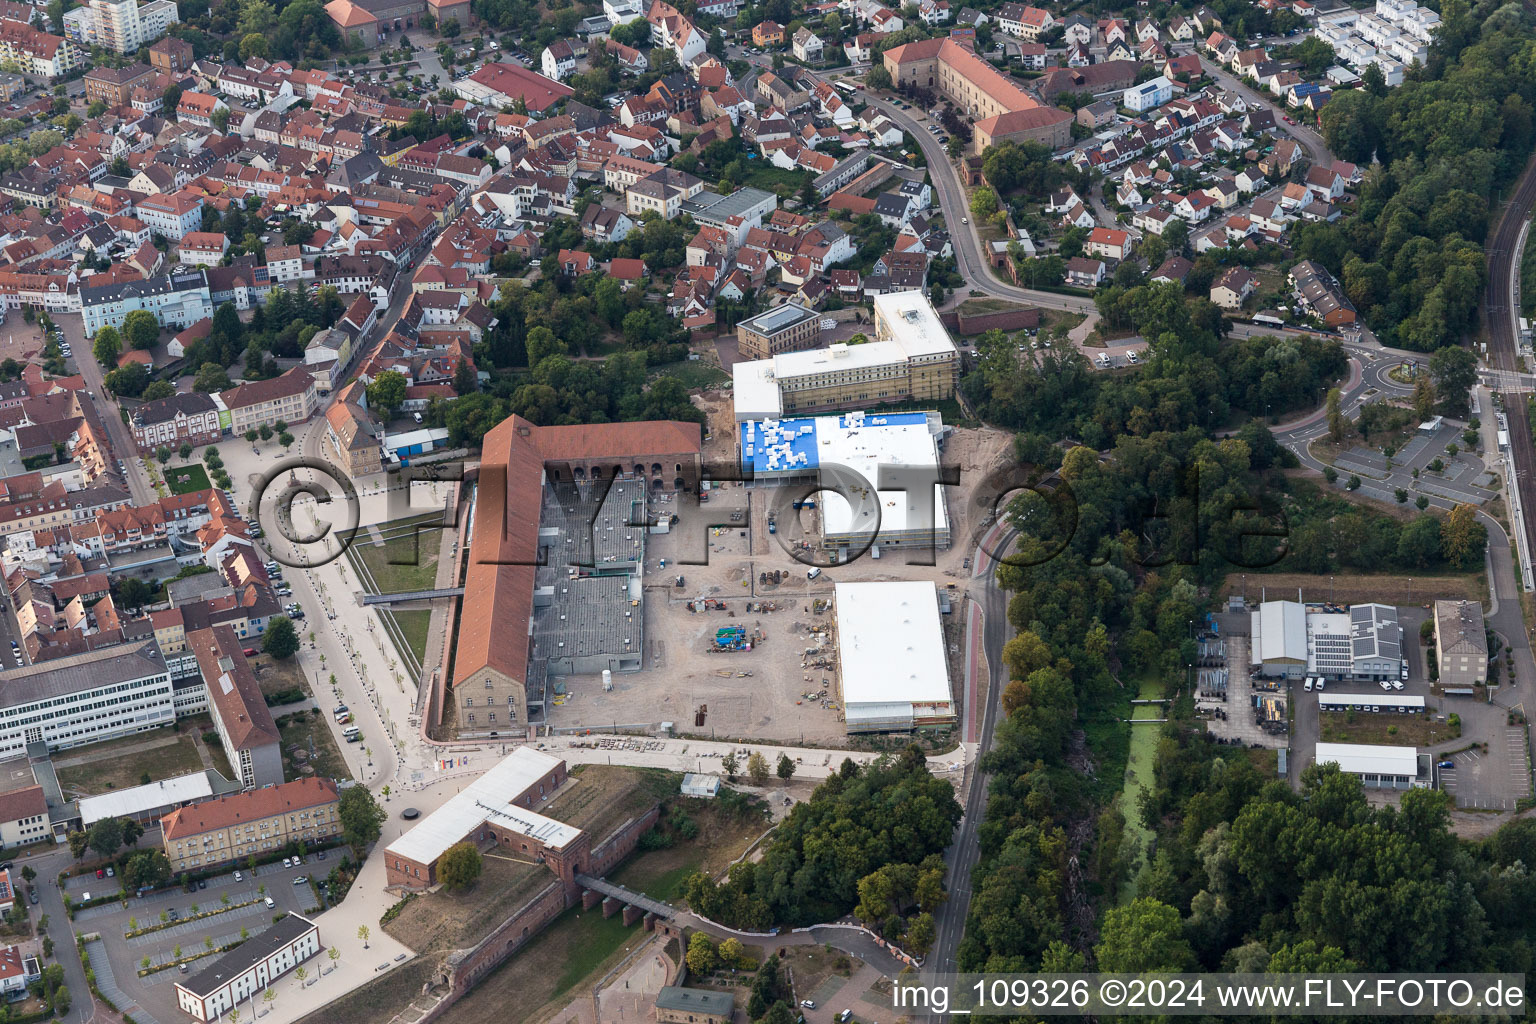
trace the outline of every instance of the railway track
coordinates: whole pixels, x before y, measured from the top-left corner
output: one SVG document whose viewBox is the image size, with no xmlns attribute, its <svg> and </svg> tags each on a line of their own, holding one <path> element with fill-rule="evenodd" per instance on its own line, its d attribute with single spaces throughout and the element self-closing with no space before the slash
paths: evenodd
<svg viewBox="0 0 1536 1024">
<path fill-rule="evenodd" d="M 1488 362 L 1501 370 L 1516 370 L 1518 365 L 1516 322 L 1519 312 L 1516 283 L 1522 256 L 1522 246 L 1536 203 L 1536 153 L 1532 153 L 1505 206 L 1487 246 L 1488 278 L 1484 307 L 1489 333 Z M 1510 487 L 1518 490 L 1525 536 L 1536 539 L 1536 495 L 1530 491 L 1531 482 L 1536 479 L 1536 450 L 1526 409 L 1526 395 L 1502 391 L 1499 401 L 1506 413 L 1515 475 Z M 1536 15 L 1536 2 L 1525 0 L 1523 5 L 1528 13 Z"/>
</svg>

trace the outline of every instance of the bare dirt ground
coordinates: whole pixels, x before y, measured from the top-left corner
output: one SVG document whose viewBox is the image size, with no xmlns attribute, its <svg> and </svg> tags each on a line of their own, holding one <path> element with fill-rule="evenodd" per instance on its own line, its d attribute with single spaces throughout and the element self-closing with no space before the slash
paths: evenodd
<svg viewBox="0 0 1536 1024">
<path fill-rule="evenodd" d="M 34 361 L 34 357 L 39 357 L 44 344 L 41 326 L 35 323 L 29 324 L 25 322 L 20 312 L 12 310 L 7 317 L 4 324 L 0 326 L 0 362 L 9 357 L 23 364 Z"/>
<path fill-rule="evenodd" d="M 681 517 L 671 533 L 647 537 L 645 576 L 645 660 L 641 672 L 614 674 L 612 691 L 603 691 L 599 675 L 565 677 L 568 698 L 551 709 L 550 723 L 558 728 L 610 728 L 672 722 L 679 734 L 845 747 L 837 673 L 835 609 L 820 607 L 833 600 L 834 582 L 928 579 L 948 592 L 958 615 L 971 574 L 961 564 L 971 555 L 971 488 L 1008 455 L 1009 436 L 998 431 L 956 430 L 945 441 L 944 461 L 961 469 L 960 485 L 946 488 L 953 542 L 948 550 L 921 554 L 935 565 L 908 564 L 902 555 L 862 559 L 827 570 L 814 582 L 786 548 L 798 531 L 781 517 L 776 534 L 767 533 L 767 508 L 774 503 L 773 487 L 732 485 L 711 491 L 708 503 L 697 506 L 670 496 L 658 509 Z M 712 416 L 707 458 L 735 459 L 735 444 L 728 397 L 712 404 L 707 394 L 701 403 Z M 710 649 L 717 628 L 739 624 L 763 637 L 749 652 L 713 653 Z M 762 583 L 762 573 L 785 572 L 780 584 Z M 806 530 L 814 530 L 814 513 L 804 513 Z M 706 599 L 724 607 L 699 608 Z M 827 698 L 806 698 L 825 689 Z"/>
</svg>

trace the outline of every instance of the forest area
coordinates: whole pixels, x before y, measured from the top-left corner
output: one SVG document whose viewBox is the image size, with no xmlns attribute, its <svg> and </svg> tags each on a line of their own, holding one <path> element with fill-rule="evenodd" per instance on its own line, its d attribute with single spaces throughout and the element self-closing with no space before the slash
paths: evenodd
<svg viewBox="0 0 1536 1024">
<path fill-rule="evenodd" d="M 1015 456 L 1071 500 L 1029 496 L 1008 510 L 1019 532 L 1017 564 L 999 567 L 998 582 L 1010 592 L 1005 717 L 984 763 L 994 774 L 959 969 L 969 971 L 1295 971 L 1524 970 L 1531 957 L 1532 928 L 1509 908 L 1525 903 L 1536 823 L 1515 821 L 1484 842 L 1462 841 L 1451 831 L 1448 796 L 1433 790 L 1410 790 L 1396 807 L 1372 806 L 1357 779 L 1329 766 L 1308 768 L 1300 793 L 1206 735 L 1182 680 L 1194 642 L 1189 631 L 1228 572 L 1260 570 L 1282 555 L 1290 571 L 1480 566 L 1485 538 L 1456 517 L 1390 515 L 1284 471 L 1296 464 L 1257 417 L 1315 407 L 1346 371 L 1344 355 L 1331 341 L 1225 340 L 1219 314 L 1166 288 L 1137 284 L 1107 300 L 1118 321 L 1150 339 L 1150 359 L 1140 373 L 1105 379 L 1070 349 L 1021 368 L 1008 337 L 983 337 L 979 368 L 963 385 L 983 417 L 1016 430 Z M 1296 253 L 1328 265 L 1384 341 L 1428 352 L 1459 343 L 1477 324 L 1492 207 L 1531 149 L 1536 55 L 1529 19 L 1517 6 L 1447 0 L 1439 7 L 1446 24 L 1429 64 L 1395 90 L 1341 92 L 1322 115 L 1329 144 L 1340 157 L 1371 166 L 1354 210 L 1339 222 L 1302 227 Z M 1115 806 L 1128 754 L 1129 701 L 1142 678 L 1160 678 L 1176 694 L 1156 747 L 1153 786 L 1129 823 Z M 1242 530 L 1265 516 L 1284 520 L 1285 552 Z M 1130 872 L 1137 859 L 1134 823 L 1155 837 L 1129 901 Z M 1081 886 L 1069 883 L 1072 857 L 1085 866 Z"/>
</svg>

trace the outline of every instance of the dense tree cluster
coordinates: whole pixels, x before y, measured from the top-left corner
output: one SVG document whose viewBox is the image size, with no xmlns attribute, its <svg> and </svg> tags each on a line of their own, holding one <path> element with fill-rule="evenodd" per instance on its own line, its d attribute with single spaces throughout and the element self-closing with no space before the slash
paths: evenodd
<svg viewBox="0 0 1536 1024">
<path fill-rule="evenodd" d="M 1296 231 L 1296 254 L 1320 261 L 1339 278 L 1351 300 L 1384 341 L 1427 352 L 1452 343 L 1476 326 L 1477 306 L 1487 279 L 1483 243 L 1491 223 L 1490 210 L 1500 190 L 1519 172 L 1531 147 L 1536 86 L 1536 45 L 1519 5 L 1448 0 L 1427 68 L 1410 69 L 1402 86 L 1339 91 L 1321 114 L 1324 139 L 1334 154 L 1365 167 L 1375 157 L 1381 164 L 1369 170 L 1358 192 L 1357 213 L 1332 224 L 1308 224 Z"/>
<path fill-rule="evenodd" d="M 942 897 L 931 893 L 937 863 L 924 859 L 944 851 L 961 814 L 950 784 L 930 774 L 921 751 L 914 745 L 899 755 L 862 768 L 849 761 L 817 788 L 809 801 L 797 805 L 773 836 L 760 861 L 736 863 L 725 882 L 717 883 L 702 873 L 690 877 L 687 890 L 689 905 L 705 916 L 732 927 L 762 931 L 776 924 L 801 925 L 833 920 L 860 906 L 882 918 L 898 917 L 889 923 L 896 932 L 908 927 L 900 912 L 911 905 L 934 904 Z"/>
<path fill-rule="evenodd" d="M 1403 792 L 1399 806 L 1372 807 L 1356 778 L 1327 765 L 1306 768 L 1300 794 L 1260 773 L 1243 753 L 1212 744 L 1194 722 L 1182 717 L 1166 726 L 1156 759 L 1155 786 L 1147 791 L 1141 817 L 1157 834 L 1156 852 L 1139 883 L 1139 911 L 1165 921 L 1164 943 L 1135 943 L 1107 918 L 1104 939 L 1120 948 L 1116 970 L 1165 969 L 1169 949 L 1178 948 L 1182 961 L 1211 970 L 1330 971 L 1525 970 L 1532 962 L 1530 925 L 1522 909 L 1534 895 L 1525 865 L 1536 851 L 1536 822 L 1514 821 L 1480 847 L 1460 842 L 1449 830 L 1449 799 L 1443 792 L 1419 788 Z"/>
<path fill-rule="evenodd" d="M 202 368 L 213 363 L 215 375 L 244 355 L 245 379 L 262 379 L 278 375 L 277 358 L 297 358 L 302 356 L 304 347 L 315 333 L 334 324 L 346 310 L 334 287 L 324 286 L 317 291 L 274 289 L 267 303 L 255 307 L 248 323 L 241 321 L 232 303 L 224 303 L 214 313 L 209 336 L 186 346 L 185 363 L 187 367 Z M 203 387 L 203 379 L 199 376 L 198 390 L 218 390 Z M 218 383 L 211 376 L 209 382 Z"/>
<path fill-rule="evenodd" d="M 1267 402 L 1273 414 L 1318 404 L 1318 389 L 1341 375 L 1346 361 L 1337 344 L 1312 340 L 1257 338 L 1223 343 L 1225 324 L 1219 309 L 1204 299 L 1187 300 L 1176 284 L 1155 284 L 1105 289 L 1098 306 L 1111 327 L 1133 330 L 1149 340 L 1149 363 L 1139 373 L 1123 377 L 1096 373 L 1076 347 L 1062 346 L 1044 352 L 1040 362 L 1018 358 L 1016 347 L 1002 332 L 988 332 L 978 341 L 979 367 L 961 382 L 967 397 L 988 422 L 1054 437 L 1074 437 L 1093 448 L 1107 448 L 1121 433 L 1143 437 L 1158 431 L 1179 431 L 1194 424 L 1211 430 L 1225 421 L 1234 407 L 1262 413 Z"/>
</svg>

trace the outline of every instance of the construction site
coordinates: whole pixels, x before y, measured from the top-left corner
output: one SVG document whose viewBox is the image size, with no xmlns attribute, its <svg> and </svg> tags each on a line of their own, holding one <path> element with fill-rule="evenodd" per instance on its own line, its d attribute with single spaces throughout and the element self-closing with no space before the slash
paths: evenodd
<svg viewBox="0 0 1536 1024">
<path fill-rule="evenodd" d="M 959 544 L 926 553 L 932 565 L 899 550 L 829 566 L 816 534 L 818 508 L 795 508 L 798 487 L 728 482 L 707 487 L 696 504 L 687 494 L 647 494 L 651 521 L 671 523 L 669 530 L 644 536 L 641 604 L 630 609 L 644 625 L 639 671 L 576 671 L 551 679 L 546 725 L 556 733 L 600 729 L 696 736 L 846 746 L 851 733 L 943 729 L 952 725 L 958 712 L 964 597 L 970 583 L 969 550 Z M 1008 436 L 990 431 L 958 430 L 951 435 L 943 453 L 966 473 L 944 501 L 957 514 L 956 531 L 966 529 L 964 492 L 1007 452 Z M 882 599 L 876 591 L 864 595 L 872 615 L 846 665 L 840 590 L 844 585 L 918 583 L 925 589 Z M 856 709 L 851 726 L 846 702 L 847 667 L 855 669 Z M 861 665 L 871 678 L 885 672 L 903 695 L 859 680 Z M 889 624 L 890 644 L 876 643 L 884 622 Z M 900 673 L 880 660 L 890 654 Z"/>
</svg>

